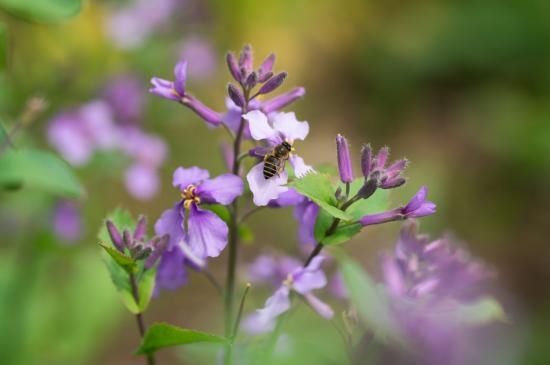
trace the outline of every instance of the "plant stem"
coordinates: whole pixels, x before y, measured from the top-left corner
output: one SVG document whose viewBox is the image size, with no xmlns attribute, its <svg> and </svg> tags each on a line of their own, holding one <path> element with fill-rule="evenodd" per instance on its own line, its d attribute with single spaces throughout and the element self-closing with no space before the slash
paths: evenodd
<svg viewBox="0 0 550 365">
<path fill-rule="evenodd" d="M 231 341 L 233 342 L 238 333 L 242 316 L 247 295 L 250 289 L 251 285 L 250 283 L 247 283 L 245 290 L 241 298 L 241 302 L 240 303 L 238 312 L 231 337 Z"/>
<path fill-rule="evenodd" d="M 236 198 L 231 205 L 231 217 L 229 227 L 229 238 L 228 247 L 229 253 L 226 278 L 224 310 L 225 320 L 225 335 L 228 339 L 232 333 L 234 305 L 235 278 L 237 262 L 239 241 L 238 230 L 238 206 L 239 198 Z M 240 124 L 233 145 L 233 164 L 232 173 L 239 176 L 240 164 L 241 160 L 239 159 L 241 147 L 242 137 L 246 120 L 241 116 Z M 232 342 L 229 342 L 226 348 L 224 363 L 228 365 L 232 364 Z M 245 99 L 245 104 L 242 108 L 242 114 L 246 113 L 248 108 L 249 94 L 248 90 L 244 88 L 243 92 Z"/>
<path fill-rule="evenodd" d="M 145 337 L 146 327 L 143 317 L 141 312 L 136 314 L 136 320 L 141 338 Z M 130 275 L 130 282 L 134 299 L 136 303 L 139 303 L 139 292 L 135 277 L 132 272 Z M 155 365 L 155 359 L 153 353 L 149 353 L 146 355 L 147 363 L 149 365 Z"/>
</svg>

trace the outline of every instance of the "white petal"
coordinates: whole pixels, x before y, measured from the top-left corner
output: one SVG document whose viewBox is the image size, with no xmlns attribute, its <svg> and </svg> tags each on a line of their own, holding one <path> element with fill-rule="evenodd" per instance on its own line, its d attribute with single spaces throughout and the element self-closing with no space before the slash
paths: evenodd
<svg viewBox="0 0 550 365">
<path fill-rule="evenodd" d="M 309 125 L 307 121 L 301 122 L 297 120 L 294 112 L 287 113 L 275 113 L 271 116 L 273 123 L 273 128 L 277 131 L 281 133 L 288 141 L 292 143 L 295 139 L 303 140 L 306 138 L 309 132 Z"/>
<path fill-rule="evenodd" d="M 262 140 L 266 139 L 271 140 L 278 138 L 278 133 L 269 125 L 267 116 L 259 110 L 253 110 L 242 116 L 249 122 L 249 126 L 252 138 L 256 140 Z"/>
<path fill-rule="evenodd" d="M 253 201 L 258 206 L 264 206 L 268 204 L 270 200 L 275 199 L 282 193 L 286 192 L 288 189 L 286 186 L 288 179 L 287 173 L 283 171 L 279 176 L 276 175 L 266 180 L 263 175 L 263 161 L 252 168 L 247 175 L 247 179 L 251 191 L 253 195 Z"/>
<path fill-rule="evenodd" d="M 310 173 L 314 173 L 315 171 L 311 166 L 306 164 L 302 158 L 294 154 L 292 154 L 290 158 L 290 162 L 292 165 L 294 169 L 295 177 L 300 178 Z"/>
</svg>

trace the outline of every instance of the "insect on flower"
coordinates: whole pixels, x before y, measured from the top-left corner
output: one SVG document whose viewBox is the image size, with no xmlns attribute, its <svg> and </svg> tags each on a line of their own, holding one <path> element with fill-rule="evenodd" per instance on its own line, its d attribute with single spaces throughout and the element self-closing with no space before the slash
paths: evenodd
<svg viewBox="0 0 550 365">
<path fill-rule="evenodd" d="M 288 142 L 285 141 L 280 144 L 274 147 L 272 151 L 264 156 L 264 160 L 263 171 L 263 175 L 266 180 L 274 176 L 275 175 L 279 176 L 284 170 L 286 162 L 290 157 L 290 153 L 294 151 L 294 147 Z"/>
</svg>

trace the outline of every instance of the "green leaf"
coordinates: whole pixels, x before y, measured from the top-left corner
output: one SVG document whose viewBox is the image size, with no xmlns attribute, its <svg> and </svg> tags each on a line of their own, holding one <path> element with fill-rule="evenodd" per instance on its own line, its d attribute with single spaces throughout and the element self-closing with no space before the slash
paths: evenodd
<svg viewBox="0 0 550 365">
<path fill-rule="evenodd" d="M 238 226 L 238 233 L 240 238 L 243 242 L 249 244 L 253 242 L 254 236 L 253 231 L 249 225 L 242 223 Z"/>
<path fill-rule="evenodd" d="M 294 188 L 300 193 L 315 202 L 321 208 L 331 215 L 344 221 L 351 221 L 352 217 L 348 214 L 337 207 L 337 202 L 334 193 L 334 189 L 328 175 L 318 174 L 309 174 L 302 178 L 293 181 L 289 186 Z"/>
<path fill-rule="evenodd" d="M 67 163 L 66 163 L 55 155 L 49 152 L 31 149 L 21 149 L 17 151 L 8 148 L 0 157 L 0 186 L 6 187 L 23 184 L 24 187 L 40 189 L 44 191 L 66 197 L 75 198 L 83 195 L 84 189 Z"/>
<path fill-rule="evenodd" d="M 460 325 L 473 326 L 487 324 L 496 321 L 506 321 L 506 316 L 503 309 L 498 301 L 491 297 L 483 297 L 470 304 L 457 304 L 457 306 L 450 310 L 438 314 L 446 317 L 450 320 L 455 322 Z"/>
<path fill-rule="evenodd" d="M 0 0 L 0 7 L 13 15 L 28 21 L 52 23 L 62 21 L 78 14 L 82 7 L 82 0 Z"/>
<path fill-rule="evenodd" d="M 383 289 L 379 287 L 363 268 L 356 262 L 350 258 L 340 254 L 337 257 L 345 284 L 350 296 L 351 301 L 357 309 L 360 318 L 371 332 L 381 341 L 391 341 L 397 343 L 406 344 L 393 317 L 391 311 L 389 298 Z"/>
<path fill-rule="evenodd" d="M 334 233 L 327 237 L 324 235 L 332 224 L 333 220 L 332 216 L 321 210 L 316 221 L 314 233 L 317 241 L 327 245 L 335 245 L 347 242 L 361 230 L 361 224 L 351 224 L 341 223 Z M 367 199 L 363 199 L 350 206 L 346 211 L 352 218 L 353 221 L 358 221 L 363 215 L 380 212 L 386 210 L 389 204 L 389 192 L 386 190 L 378 189 L 372 196 Z M 363 179 L 357 179 L 350 185 L 350 197 L 353 197 L 363 185 Z M 345 191 L 345 186 L 342 186 L 342 190 Z"/>
<path fill-rule="evenodd" d="M 138 306 L 139 312 L 144 312 L 147 308 L 149 304 L 152 297 L 155 284 L 156 269 L 144 270 L 140 278 L 138 278 L 138 283 L 139 301 Z"/>
<path fill-rule="evenodd" d="M 141 345 L 136 354 L 145 354 L 155 352 L 162 348 L 197 343 L 223 343 L 227 340 L 223 337 L 201 332 L 182 328 L 164 323 L 156 323 L 149 328 L 144 337 Z"/>
<path fill-rule="evenodd" d="M 128 273 L 135 273 L 137 269 L 137 264 L 134 259 L 130 257 L 125 255 L 113 247 L 107 246 L 100 244 L 100 245 L 113 259 L 116 263 Z"/>
</svg>

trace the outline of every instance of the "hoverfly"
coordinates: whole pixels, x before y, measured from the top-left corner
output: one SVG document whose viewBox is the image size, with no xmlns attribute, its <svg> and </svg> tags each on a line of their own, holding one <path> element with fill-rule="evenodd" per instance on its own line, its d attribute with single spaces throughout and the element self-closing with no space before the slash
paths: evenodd
<svg viewBox="0 0 550 365">
<path fill-rule="evenodd" d="M 278 175 L 284 171 L 286 161 L 290 158 L 290 154 L 294 149 L 290 143 L 285 141 L 280 144 L 274 147 L 272 151 L 264 156 L 263 176 L 266 180 L 274 176 L 274 175 Z"/>
</svg>

